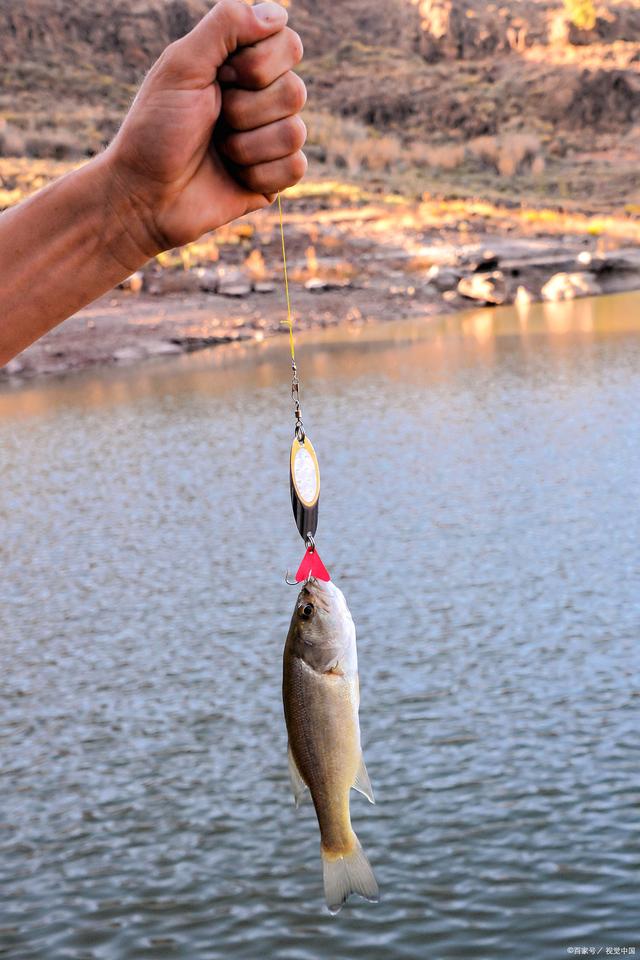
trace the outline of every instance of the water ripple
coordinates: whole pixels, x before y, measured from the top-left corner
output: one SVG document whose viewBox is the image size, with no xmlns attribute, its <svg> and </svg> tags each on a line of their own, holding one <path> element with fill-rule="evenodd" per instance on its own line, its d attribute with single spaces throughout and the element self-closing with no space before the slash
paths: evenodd
<svg viewBox="0 0 640 960">
<path fill-rule="evenodd" d="M 281 467 L 288 436 L 280 363 L 264 367 L 258 387 L 250 367 L 229 378 L 188 365 L 169 366 L 142 390 L 133 379 L 109 401 L 109 380 L 68 382 L 27 390 L 21 410 L 19 392 L 0 426 L 0 448 L 7 452 L 0 500 L 2 581 L 0 585 L 0 957 L 16 960 L 112 960 L 180 957 L 189 960 L 462 958 L 558 960 L 570 945 L 639 946 L 640 791 L 637 739 L 640 692 L 640 596 L 634 516 L 640 431 L 639 340 L 636 336 L 563 339 L 497 337 L 493 354 L 451 331 L 436 350 L 429 336 L 403 347 L 326 346 L 304 357 L 314 441 L 323 461 L 322 555 L 345 590 L 359 630 L 363 740 L 378 805 L 353 797 L 352 819 L 378 873 L 383 899 L 378 907 L 353 903 L 336 919 L 323 913 L 317 830 L 310 805 L 295 811 L 289 795 L 279 689 L 281 650 L 294 596 L 280 578 L 299 556 Z M 253 438 L 258 469 L 247 471 L 239 437 Z M 358 457 L 343 440 L 358 437 Z"/>
</svg>

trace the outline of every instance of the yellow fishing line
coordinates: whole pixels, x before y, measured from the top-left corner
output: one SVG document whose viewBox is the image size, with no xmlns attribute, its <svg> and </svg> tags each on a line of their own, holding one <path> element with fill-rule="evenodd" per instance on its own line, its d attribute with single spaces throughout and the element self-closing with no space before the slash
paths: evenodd
<svg viewBox="0 0 640 960">
<path fill-rule="evenodd" d="M 293 320 L 289 286 L 285 239 L 281 194 L 278 190 L 277 196 L 282 252 L 285 289 L 287 312 L 287 319 L 281 322 L 288 324 L 289 334 L 289 338 L 292 361 L 295 365 L 295 352 L 293 328 Z"/>
</svg>

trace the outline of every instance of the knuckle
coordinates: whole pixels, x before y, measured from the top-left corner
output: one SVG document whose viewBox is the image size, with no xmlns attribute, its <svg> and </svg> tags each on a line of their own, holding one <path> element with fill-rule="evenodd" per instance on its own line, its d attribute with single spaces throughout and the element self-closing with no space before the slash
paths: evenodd
<svg viewBox="0 0 640 960">
<path fill-rule="evenodd" d="M 299 35 L 294 31 L 287 27 L 287 33 L 292 63 L 294 66 L 300 63 L 304 55 L 304 49 L 302 41 Z"/>
<path fill-rule="evenodd" d="M 302 110 L 306 102 L 307 96 L 306 86 L 302 80 L 297 74 L 291 72 L 286 75 L 283 94 L 286 107 L 290 109 L 292 113 L 296 113 Z"/>
<path fill-rule="evenodd" d="M 304 123 L 300 117 L 291 117 L 286 123 L 283 140 L 288 152 L 295 153 L 301 149 L 306 140 L 307 131 Z"/>
<path fill-rule="evenodd" d="M 249 167 L 242 171 L 242 178 L 248 188 L 256 192 L 261 192 L 266 189 L 259 171 L 255 168 Z"/>
<path fill-rule="evenodd" d="M 232 33 L 237 27 L 243 23 L 250 14 L 250 8 L 241 0 L 219 0 L 209 15 L 216 20 L 224 34 Z"/>
<path fill-rule="evenodd" d="M 223 109 L 224 115 L 230 126 L 235 129 L 241 130 L 246 128 L 249 118 L 249 111 L 245 94 L 241 91 L 231 89 L 227 91 L 223 94 Z"/>
<path fill-rule="evenodd" d="M 225 145 L 225 152 L 231 160 L 241 166 L 249 164 L 249 159 L 246 140 L 241 134 L 231 134 L 227 139 Z"/>
<path fill-rule="evenodd" d="M 157 61 L 157 68 L 162 71 L 169 71 L 174 69 L 181 59 L 182 51 L 181 40 L 176 40 L 165 47 Z"/>
<path fill-rule="evenodd" d="M 244 51 L 244 60 L 243 69 L 249 82 L 254 86 L 261 88 L 267 86 L 270 81 L 269 63 L 266 55 L 258 49 Z"/>
<path fill-rule="evenodd" d="M 292 185 L 302 179 L 307 171 L 308 163 L 306 156 L 302 151 L 298 151 L 294 156 L 290 158 L 289 167 L 290 175 L 292 179 L 290 185 Z"/>
<path fill-rule="evenodd" d="M 226 22 L 235 21 L 240 17 L 244 16 L 247 8 L 243 0 L 218 0 L 211 14 Z"/>
</svg>

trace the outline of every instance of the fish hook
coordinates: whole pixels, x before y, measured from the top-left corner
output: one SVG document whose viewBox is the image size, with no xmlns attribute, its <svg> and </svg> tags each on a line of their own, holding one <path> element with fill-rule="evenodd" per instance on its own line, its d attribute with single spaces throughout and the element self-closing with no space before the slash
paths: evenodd
<svg viewBox="0 0 640 960">
<path fill-rule="evenodd" d="M 298 586 L 298 581 L 289 579 L 289 572 L 287 569 L 285 577 L 285 581 L 288 585 L 297 586 Z"/>
</svg>

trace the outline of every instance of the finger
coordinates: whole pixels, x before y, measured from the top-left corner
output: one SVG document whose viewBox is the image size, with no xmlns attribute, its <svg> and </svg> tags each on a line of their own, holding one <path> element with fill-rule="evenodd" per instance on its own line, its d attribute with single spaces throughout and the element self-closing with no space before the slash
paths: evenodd
<svg viewBox="0 0 640 960">
<path fill-rule="evenodd" d="M 307 160 L 305 154 L 299 151 L 290 156 L 250 167 L 238 168 L 235 176 L 253 192 L 267 195 L 274 194 L 296 184 L 302 179 L 307 169 Z"/>
<path fill-rule="evenodd" d="M 233 133 L 226 137 L 220 145 L 225 155 L 234 163 L 243 167 L 254 166 L 287 157 L 300 151 L 306 140 L 306 126 L 300 117 L 292 116 L 249 132 Z"/>
<path fill-rule="evenodd" d="M 302 60 L 303 52 L 302 42 L 297 34 L 288 27 L 254 46 L 243 48 L 221 67 L 217 75 L 219 81 L 250 90 L 259 90 L 267 87 L 279 77 L 297 65 Z"/>
<path fill-rule="evenodd" d="M 239 47 L 256 44 L 281 31 L 287 22 L 287 11 L 276 2 L 266 2 L 250 7 L 241 0 L 220 0 L 213 9 L 184 37 L 170 45 L 161 59 L 172 73 L 188 81 L 209 85 L 215 79 L 219 68 Z"/>
<path fill-rule="evenodd" d="M 302 80 L 295 74 L 290 71 L 263 90 L 253 92 L 232 88 L 223 91 L 222 107 L 225 120 L 232 129 L 238 131 L 248 131 L 293 115 L 301 111 L 306 101 L 306 88 Z"/>
</svg>

